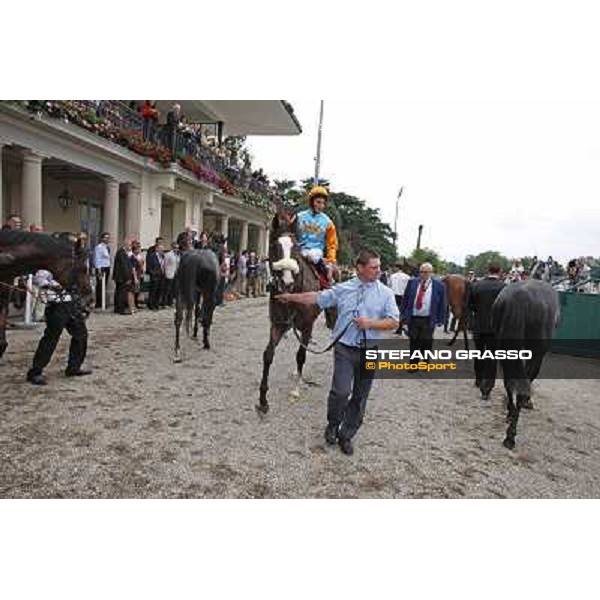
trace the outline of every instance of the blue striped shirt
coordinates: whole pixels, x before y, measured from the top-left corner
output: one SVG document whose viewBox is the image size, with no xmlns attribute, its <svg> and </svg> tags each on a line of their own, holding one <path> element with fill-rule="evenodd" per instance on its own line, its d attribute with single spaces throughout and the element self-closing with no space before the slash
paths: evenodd
<svg viewBox="0 0 600 600">
<path fill-rule="evenodd" d="M 318 293 L 317 304 L 321 309 L 337 307 L 337 320 L 332 335 L 333 339 L 337 337 L 350 321 L 359 316 L 374 319 L 392 318 L 399 321 L 399 313 L 392 290 L 379 281 L 369 282 L 363 282 L 359 277 L 355 277 L 350 280 Z M 362 331 L 353 323 L 347 329 L 339 341 L 347 346 L 356 347 L 360 346 L 363 335 Z M 383 338 L 383 332 L 371 329 L 364 330 L 367 340 L 379 339 Z"/>
</svg>

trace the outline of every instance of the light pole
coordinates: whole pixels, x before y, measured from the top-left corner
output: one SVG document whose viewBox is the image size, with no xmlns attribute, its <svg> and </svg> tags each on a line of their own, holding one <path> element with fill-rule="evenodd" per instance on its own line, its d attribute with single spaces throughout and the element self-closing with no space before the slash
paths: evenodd
<svg viewBox="0 0 600 600">
<path fill-rule="evenodd" d="M 418 228 L 418 234 L 416 250 L 420 250 L 421 244 L 421 238 L 423 229 L 423 225 L 421 223 Z"/>
<path fill-rule="evenodd" d="M 402 186 L 399 191 L 396 202 L 395 211 L 394 228 L 395 242 L 397 253 L 398 251 L 397 225 L 399 208 L 399 204 L 400 198 L 403 192 L 403 186 Z"/>
<path fill-rule="evenodd" d="M 318 185 L 319 181 L 320 163 L 321 148 L 322 130 L 323 116 L 324 102 L 325 101 L 321 100 L 320 105 L 320 112 L 318 133 L 317 150 L 317 154 L 315 160 L 315 168 L 314 185 Z"/>
</svg>

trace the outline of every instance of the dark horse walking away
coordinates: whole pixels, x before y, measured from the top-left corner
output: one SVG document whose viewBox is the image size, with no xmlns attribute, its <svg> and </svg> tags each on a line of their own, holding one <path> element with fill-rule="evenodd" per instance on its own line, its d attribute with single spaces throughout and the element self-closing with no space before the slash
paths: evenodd
<svg viewBox="0 0 600 600">
<path fill-rule="evenodd" d="M 318 278 L 300 254 L 293 251 L 292 228 L 292 218 L 280 207 L 272 222 L 270 236 L 269 259 L 273 276 L 270 293 L 269 313 L 270 319 L 270 337 L 269 342 L 263 354 L 263 372 L 260 387 L 259 404 L 256 409 L 265 415 L 269 409 L 267 398 L 269 372 L 276 348 L 284 334 L 292 327 L 299 335 L 300 346 L 296 354 L 297 376 L 297 383 L 290 396 L 299 397 L 299 386 L 306 358 L 306 347 L 310 342 L 314 323 L 321 310 L 315 306 L 292 306 L 276 301 L 274 296 L 286 292 L 303 292 L 319 290 Z"/>
<path fill-rule="evenodd" d="M 200 249 L 198 250 L 189 250 L 182 253 L 175 284 L 176 293 L 174 362 L 181 362 L 180 341 L 180 332 L 184 310 L 186 330 L 189 334 L 193 313 L 194 318 L 193 339 L 197 339 L 198 327 L 198 320 L 201 319 L 203 330 L 203 348 L 210 349 L 209 335 L 215 306 L 215 297 L 220 278 L 219 261 L 215 252 L 209 249 Z"/>
<path fill-rule="evenodd" d="M 32 233 L 20 230 L 0 230 L 0 358 L 7 348 L 6 331 L 10 296 L 14 289 L 13 284 L 15 278 L 33 273 L 41 268 L 51 271 L 56 281 L 82 303 L 89 305 L 92 299 L 92 292 L 88 272 L 88 253 L 76 243 L 67 239 L 40 233 Z"/>
<path fill-rule="evenodd" d="M 492 308 L 492 325 L 497 341 L 497 349 L 510 350 L 530 350 L 532 355 L 530 360 L 510 359 L 502 361 L 505 389 L 507 394 L 508 426 L 504 446 L 510 449 L 514 448 L 518 422 L 521 409 L 530 407 L 531 385 L 538 375 L 545 355 L 550 349 L 554 330 L 559 319 L 559 304 L 557 292 L 553 289 L 543 268 L 536 266 L 531 275 L 542 279 L 532 279 L 511 284 L 501 291 L 496 299 Z M 514 400 L 516 394 L 516 405 Z"/>
<path fill-rule="evenodd" d="M 453 345 L 461 331 L 463 332 L 464 345 L 467 350 L 469 349 L 467 329 L 467 317 L 468 313 L 467 308 L 467 299 L 469 288 L 469 281 L 464 276 L 452 274 L 444 278 L 444 284 L 446 288 L 446 295 L 449 306 L 456 320 L 456 329 L 453 337 L 448 344 L 449 346 Z"/>
</svg>

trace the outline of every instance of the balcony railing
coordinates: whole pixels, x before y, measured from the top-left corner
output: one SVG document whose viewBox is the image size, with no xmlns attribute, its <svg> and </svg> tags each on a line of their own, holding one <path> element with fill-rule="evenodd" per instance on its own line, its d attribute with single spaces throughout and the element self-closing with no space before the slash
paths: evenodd
<svg viewBox="0 0 600 600">
<path fill-rule="evenodd" d="M 42 114 L 74 124 L 152 159 L 166 167 L 175 162 L 193 173 L 201 180 L 220 188 L 223 193 L 240 197 L 248 204 L 261 209 L 267 213 L 271 213 L 273 192 L 266 177 L 259 171 L 252 171 L 248 162 L 243 165 L 241 159 L 232 151 L 216 145 L 213 138 L 207 138 L 204 134 L 203 126 L 181 122 L 175 127 L 149 119 L 144 119 L 141 113 L 123 101 L 111 100 L 94 101 L 84 100 L 57 101 L 51 100 L 30 100 L 26 101 L 7 101 L 6 103 L 17 104 L 31 112 Z"/>
</svg>

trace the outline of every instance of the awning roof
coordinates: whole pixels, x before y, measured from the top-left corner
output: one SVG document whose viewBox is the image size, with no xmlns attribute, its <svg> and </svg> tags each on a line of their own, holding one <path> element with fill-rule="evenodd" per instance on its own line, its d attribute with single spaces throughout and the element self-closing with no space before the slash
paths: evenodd
<svg viewBox="0 0 600 600">
<path fill-rule="evenodd" d="M 224 125 L 224 135 L 294 135 L 301 134 L 302 130 L 290 104 L 280 100 L 156 100 L 162 122 L 173 103 L 181 104 L 182 112 L 190 123 L 209 123 L 223 121 Z"/>
</svg>

